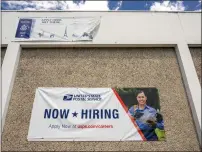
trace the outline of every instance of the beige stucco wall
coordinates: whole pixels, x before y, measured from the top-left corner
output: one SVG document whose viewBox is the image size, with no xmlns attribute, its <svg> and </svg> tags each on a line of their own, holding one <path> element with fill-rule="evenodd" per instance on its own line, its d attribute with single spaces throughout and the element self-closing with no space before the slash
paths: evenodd
<svg viewBox="0 0 202 152">
<path fill-rule="evenodd" d="M 198 48 L 191 47 L 193 48 L 190 48 L 190 50 L 194 63 L 197 73 L 200 83 L 201 83 L 201 56 L 202 48 L 198 47 Z"/>
<path fill-rule="evenodd" d="M 2 150 L 25 151 L 43 151 L 47 150 L 68 151 L 82 150 L 86 151 L 93 150 L 109 150 L 120 151 L 129 150 L 133 151 L 150 150 L 154 151 L 158 150 L 165 151 L 190 151 L 199 150 L 199 145 L 194 127 L 183 84 L 182 79 L 174 49 L 170 48 L 127 48 L 103 48 L 97 49 L 89 48 L 81 49 L 54 49 L 24 49 L 22 52 L 13 90 L 10 104 L 4 128 L 2 143 Z M 158 87 L 160 94 L 161 111 L 164 116 L 167 142 L 28 142 L 27 137 L 33 101 L 36 87 L 116 87 Z"/>
</svg>

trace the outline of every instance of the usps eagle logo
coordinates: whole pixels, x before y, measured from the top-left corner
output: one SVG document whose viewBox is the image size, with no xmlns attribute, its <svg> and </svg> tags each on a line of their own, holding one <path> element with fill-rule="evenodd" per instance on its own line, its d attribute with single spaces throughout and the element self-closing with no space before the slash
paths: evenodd
<svg viewBox="0 0 202 152">
<path fill-rule="evenodd" d="M 64 94 L 63 101 L 71 101 L 73 97 L 73 95 L 71 94 L 66 94 L 65 96 Z"/>
</svg>

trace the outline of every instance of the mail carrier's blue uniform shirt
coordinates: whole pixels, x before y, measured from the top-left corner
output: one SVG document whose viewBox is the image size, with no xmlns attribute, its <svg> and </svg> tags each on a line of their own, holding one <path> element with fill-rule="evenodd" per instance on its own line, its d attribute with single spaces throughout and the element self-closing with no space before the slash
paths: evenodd
<svg viewBox="0 0 202 152">
<path fill-rule="evenodd" d="M 151 118 L 155 118 L 156 116 L 157 111 L 153 108 L 146 105 L 144 109 L 142 110 L 141 110 L 137 107 L 136 109 L 133 105 L 129 110 L 128 113 L 132 116 L 134 116 L 136 112 L 139 112 L 144 114 L 139 118 L 135 120 L 138 126 L 144 135 L 147 140 L 156 140 L 158 139 L 155 133 L 155 129 L 156 128 L 163 129 L 164 129 L 164 125 L 162 120 L 160 123 L 158 121 L 157 123 L 155 128 L 151 126 L 147 122 L 146 124 L 146 120 L 150 119 Z"/>
</svg>

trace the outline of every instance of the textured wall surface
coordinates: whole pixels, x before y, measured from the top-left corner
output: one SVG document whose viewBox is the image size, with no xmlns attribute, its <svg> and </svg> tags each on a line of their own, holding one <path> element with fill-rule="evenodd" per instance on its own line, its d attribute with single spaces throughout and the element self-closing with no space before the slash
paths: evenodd
<svg viewBox="0 0 202 152">
<path fill-rule="evenodd" d="M 201 83 L 201 56 L 202 48 L 190 48 L 190 50 L 194 63 L 197 73 L 200 83 Z"/>
<path fill-rule="evenodd" d="M 22 51 L 20 62 L 17 73 L 4 129 L 2 141 L 2 150 L 13 151 L 41 151 L 50 150 L 65 151 L 72 150 L 70 151 L 82 150 L 86 151 L 93 150 L 136 151 L 157 150 L 166 151 L 199 151 L 199 144 L 197 138 L 183 84 L 182 79 L 174 49 L 170 48 L 138 48 L 134 49 L 122 48 L 105 48 L 99 49 L 87 48 L 83 49 L 54 49 L 27 49 Z M 160 97 L 161 111 L 164 116 L 167 141 L 159 142 L 28 142 L 27 137 L 33 101 L 36 87 L 116 87 L 156 87 L 159 89 Z"/>
<path fill-rule="evenodd" d="M 1 65 L 2 65 L 4 57 L 5 56 L 6 48 L 1 48 Z"/>
</svg>

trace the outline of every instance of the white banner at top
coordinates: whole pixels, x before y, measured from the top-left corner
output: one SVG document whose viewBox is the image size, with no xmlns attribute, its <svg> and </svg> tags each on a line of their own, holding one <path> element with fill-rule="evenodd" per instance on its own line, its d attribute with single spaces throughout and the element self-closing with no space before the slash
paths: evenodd
<svg viewBox="0 0 202 152">
<path fill-rule="evenodd" d="M 100 23 L 100 17 L 91 17 L 75 18 L 64 18 L 60 17 L 56 18 L 49 18 L 45 17 L 47 18 L 20 18 L 16 32 L 15 39 L 15 41 L 92 41 L 98 31 Z"/>
</svg>

